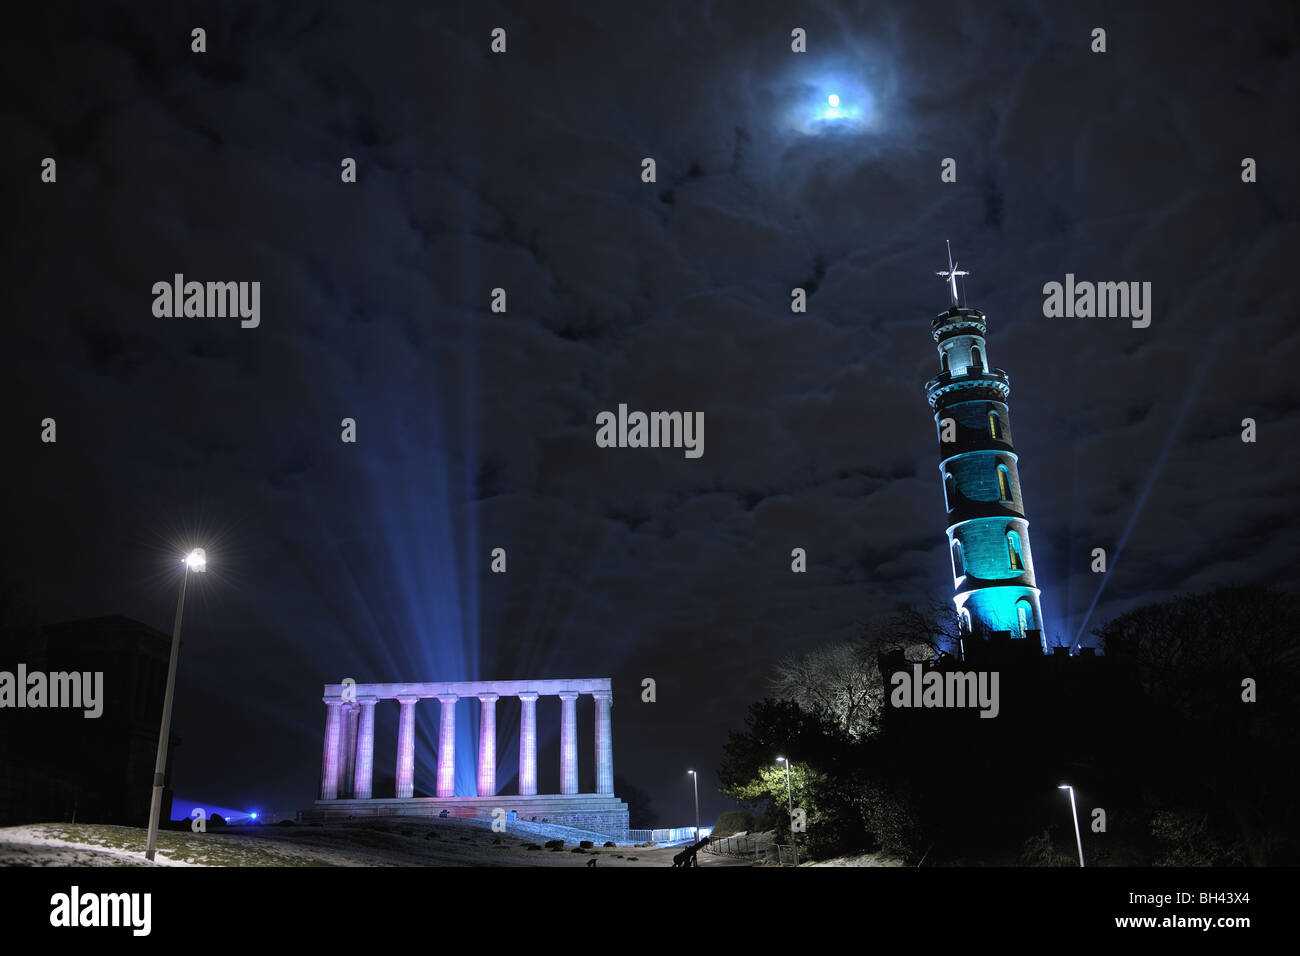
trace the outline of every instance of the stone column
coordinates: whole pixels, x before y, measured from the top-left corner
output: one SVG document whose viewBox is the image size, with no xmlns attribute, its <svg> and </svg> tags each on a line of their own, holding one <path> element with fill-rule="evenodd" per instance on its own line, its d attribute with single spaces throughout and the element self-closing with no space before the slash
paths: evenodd
<svg viewBox="0 0 1300 956">
<path fill-rule="evenodd" d="M 340 782 L 340 798 L 350 798 L 354 797 L 354 779 L 360 710 L 359 706 L 354 702 L 344 706 L 344 736 L 342 744 L 342 752 Z"/>
<path fill-rule="evenodd" d="M 496 792 L 496 737 L 495 708 L 499 695 L 490 693 L 476 695 L 481 700 L 477 785 L 478 797 L 494 796 Z"/>
<path fill-rule="evenodd" d="M 341 715 L 342 700 L 338 698 L 322 698 L 327 707 L 327 718 L 324 741 L 321 792 L 321 800 L 334 800 L 338 798 L 340 733 L 342 724 Z"/>
<path fill-rule="evenodd" d="M 562 702 L 561 753 L 561 790 L 564 795 L 578 794 L 578 762 L 577 739 L 576 702 L 579 695 L 577 691 L 563 691 L 558 694 Z"/>
<path fill-rule="evenodd" d="M 535 795 L 537 791 L 537 775 L 536 752 L 537 739 L 536 718 L 536 702 L 539 696 L 538 692 L 523 692 L 518 695 L 521 702 L 518 791 L 520 795 Z"/>
<path fill-rule="evenodd" d="M 419 697 L 399 697 L 400 708 L 396 780 L 396 799 L 410 799 L 413 795 L 415 706 Z"/>
<path fill-rule="evenodd" d="M 612 737 L 611 715 L 612 691 L 594 691 L 593 696 L 595 703 L 595 749 L 596 771 L 596 791 L 601 794 L 613 794 Z"/>
<path fill-rule="evenodd" d="M 455 695 L 439 695 L 440 713 L 438 754 L 437 797 L 455 797 L 455 747 L 456 741 L 455 718 L 455 707 L 459 697 Z"/>
<path fill-rule="evenodd" d="M 353 798 L 358 799 L 372 799 L 375 710 L 377 698 L 371 697 L 359 697 L 360 714 L 353 785 Z"/>
</svg>

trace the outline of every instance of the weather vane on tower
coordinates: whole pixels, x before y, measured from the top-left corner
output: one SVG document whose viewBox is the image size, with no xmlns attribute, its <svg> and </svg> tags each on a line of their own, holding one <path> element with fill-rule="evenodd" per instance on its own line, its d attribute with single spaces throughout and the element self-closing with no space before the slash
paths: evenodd
<svg viewBox="0 0 1300 956">
<path fill-rule="evenodd" d="M 948 251 L 949 269 L 945 271 L 936 272 L 937 275 L 945 278 L 949 285 L 952 299 L 952 305 L 954 308 L 959 306 L 957 283 L 957 277 L 969 275 L 968 271 L 957 269 L 952 257 L 950 240 L 946 240 Z"/>
</svg>

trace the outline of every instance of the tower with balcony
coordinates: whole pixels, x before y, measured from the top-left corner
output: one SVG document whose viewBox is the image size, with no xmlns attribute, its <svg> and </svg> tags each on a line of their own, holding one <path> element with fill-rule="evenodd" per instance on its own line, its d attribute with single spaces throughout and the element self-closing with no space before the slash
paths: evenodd
<svg viewBox="0 0 1300 956">
<path fill-rule="evenodd" d="M 1035 582 L 1028 521 L 1009 415 L 1009 377 L 1004 370 L 990 366 L 986 342 L 986 314 L 958 304 L 957 278 L 968 274 L 954 266 L 949 250 L 949 270 L 940 273 L 950 286 L 951 306 L 932 321 L 931 334 L 938 351 L 940 374 L 926 384 L 926 394 L 938 428 L 941 473 L 946 511 L 946 537 L 952 564 L 955 606 L 963 628 L 973 636 L 986 639 L 1000 632 L 1036 643 L 1045 654 L 1040 593 Z"/>
</svg>

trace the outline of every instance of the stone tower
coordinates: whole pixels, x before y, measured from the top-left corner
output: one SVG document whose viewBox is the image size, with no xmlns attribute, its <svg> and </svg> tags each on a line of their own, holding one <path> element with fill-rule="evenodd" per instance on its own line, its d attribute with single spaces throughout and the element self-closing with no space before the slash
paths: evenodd
<svg viewBox="0 0 1300 956">
<path fill-rule="evenodd" d="M 977 637 L 989 638 L 995 632 L 1010 632 L 1010 637 L 1032 640 L 1046 653 L 1039 591 L 1035 582 L 1027 519 L 1009 415 L 1009 377 L 1005 371 L 990 366 L 987 353 L 985 314 L 958 304 L 957 277 L 969 274 L 954 267 L 949 247 L 949 270 L 939 273 L 949 284 L 952 306 L 933 320 L 931 332 L 939 354 L 941 373 L 926 384 L 927 397 L 939 430 L 940 468 L 945 495 L 947 536 L 954 580 L 954 603 L 964 628 Z"/>
</svg>

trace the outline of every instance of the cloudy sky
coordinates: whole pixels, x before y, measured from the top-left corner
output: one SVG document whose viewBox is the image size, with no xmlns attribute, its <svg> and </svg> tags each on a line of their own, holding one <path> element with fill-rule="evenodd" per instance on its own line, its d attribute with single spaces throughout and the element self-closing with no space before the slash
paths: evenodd
<svg viewBox="0 0 1300 956">
<path fill-rule="evenodd" d="M 182 548 L 207 546 L 211 569 L 188 600 L 177 699 L 177 792 L 220 805 L 291 811 L 311 804 L 319 778 L 324 682 L 613 676 L 616 773 L 651 794 L 662 826 L 692 817 L 688 767 L 702 768 L 705 816 L 723 805 L 709 785 L 727 729 L 739 727 L 779 657 L 847 636 L 897 606 L 952 597 L 935 432 L 922 387 L 938 370 L 928 322 L 947 306 L 945 238 L 967 270 L 966 301 L 988 313 L 990 363 L 1010 372 L 1015 436 L 1049 638 L 1083 639 L 1095 624 L 1141 603 L 1222 584 L 1294 584 L 1300 345 L 1292 301 L 1300 236 L 1294 122 L 1300 16 L 1291 4 L 1179 5 L 1174 13 L 1106 3 L 777 3 L 317 4 L 286 1 L 135 9 L 41 5 L 5 33 L 6 314 L 0 341 L 6 419 L 4 579 L 45 622 L 118 612 L 169 630 Z M 704 412 L 705 451 L 597 448 L 594 417 L 618 408 Z M 151 287 L 173 277 L 262 283 L 259 327 L 226 318 L 156 318 Z M 1044 318 L 1042 286 L 1065 278 L 1152 283 L 1151 326 L 1111 318 Z M 541 786 L 558 790 L 558 701 L 542 700 Z M 421 709 L 417 787 L 432 788 L 437 707 Z M 513 791 L 515 703 L 501 702 L 501 784 Z M 376 768 L 392 771 L 397 706 L 380 707 Z M 584 699 L 581 778 L 593 777 Z M 1094 546 L 1111 555 L 1105 579 L 1088 569 Z M 507 573 L 489 573 L 489 551 L 506 548 Z M 790 573 L 793 547 L 808 550 L 808 573 Z M 808 289 L 807 314 L 790 312 L 793 287 Z M 356 158 L 358 182 L 340 182 L 342 158 Z M 193 28 L 207 29 L 207 53 L 190 52 Z M 506 29 L 506 53 L 489 52 L 492 28 Z M 1258 183 L 1242 183 L 1242 158 L 1257 160 Z M 1258 421 L 1257 443 L 1239 440 L 1244 417 Z M 807 30 L 807 53 L 790 51 L 793 28 Z M 57 183 L 40 181 L 43 158 L 57 160 Z M 57 443 L 41 442 L 42 419 L 56 419 Z M 358 422 L 354 445 L 339 440 L 345 417 Z M 642 679 L 657 681 L 657 702 L 640 701 Z M 1106 53 L 1091 53 L 1093 28 L 1106 29 Z M 946 157 L 957 160 L 957 182 L 939 180 Z M 507 312 L 489 310 L 496 287 L 507 290 Z M 657 182 L 641 181 L 643 158 L 657 161 Z M 846 116 L 823 115 L 834 92 Z"/>
</svg>

